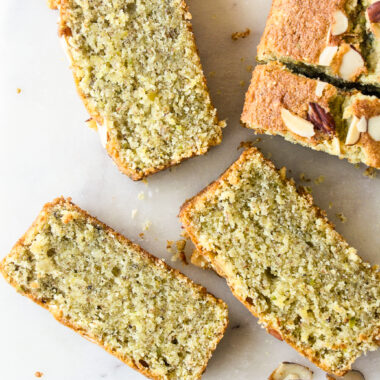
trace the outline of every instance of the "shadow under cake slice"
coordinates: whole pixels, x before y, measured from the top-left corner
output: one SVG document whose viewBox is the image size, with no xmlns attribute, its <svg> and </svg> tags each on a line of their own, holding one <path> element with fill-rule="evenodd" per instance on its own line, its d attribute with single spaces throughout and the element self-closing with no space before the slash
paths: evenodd
<svg viewBox="0 0 380 380">
<path fill-rule="evenodd" d="M 350 368 L 355 359 L 368 351 L 377 349 L 380 342 L 380 276 L 377 268 L 363 262 L 354 249 L 335 230 L 323 211 L 314 206 L 310 195 L 298 192 L 293 182 L 286 179 L 285 169 L 278 171 L 255 147 L 245 151 L 241 156 L 221 177 L 183 205 L 180 212 L 181 222 L 196 246 L 195 262 L 205 267 L 211 266 L 217 273 L 225 278 L 234 295 L 258 318 L 260 323 L 274 336 L 285 341 L 325 371 L 341 376 Z"/>
<path fill-rule="evenodd" d="M 56 319 L 102 347 L 133 368 L 152 379 L 199 379 L 219 341 L 223 337 L 228 321 L 227 307 L 224 302 L 210 295 L 206 290 L 114 231 L 64 198 L 58 198 L 54 202 L 46 204 L 32 226 L 1 262 L 0 269 L 6 280 L 20 292 L 50 311 Z"/>
</svg>

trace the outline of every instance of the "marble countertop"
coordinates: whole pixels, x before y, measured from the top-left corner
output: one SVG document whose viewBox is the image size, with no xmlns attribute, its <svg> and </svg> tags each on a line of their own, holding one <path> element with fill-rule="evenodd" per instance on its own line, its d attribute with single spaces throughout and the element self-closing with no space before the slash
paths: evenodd
<svg viewBox="0 0 380 380">
<path fill-rule="evenodd" d="M 254 62 L 256 46 L 262 33 L 270 4 L 270 0 L 189 0 L 197 42 L 213 100 L 221 117 L 227 119 L 228 126 L 224 131 L 224 142 L 205 156 L 190 159 L 179 166 L 150 177 L 147 183 L 135 183 L 120 173 L 103 149 L 97 134 L 84 125 L 88 116 L 77 95 L 69 68 L 57 37 L 57 14 L 47 8 L 44 0 L 0 0 L 0 114 L 2 119 L 0 145 L 0 257 L 5 255 L 34 219 L 44 203 L 60 195 L 71 196 L 75 203 L 188 275 L 228 303 L 230 311 L 230 326 L 212 358 L 203 379 L 240 379 L 265 380 L 281 361 L 293 361 L 307 365 L 314 370 L 316 380 L 325 379 L 325 374 L 284 343 L 277 341 L 258 326 L 257 321 L 231 294 L 223 279 L 210 272 L 177 262 L 171 262 L 165 241 L 179 239 L 180 225 L 177 215 L 180 205 L 214 179 L 238 157 L 240 142 L 256 138 L 252 132 L 239 126 L 239 117 Z M 61 380 L 142 379 L 143 377 L 101 349 L 55 321 L 49 313 L 18 294 L 0 278 L 0 322 L 2 338 L 0 344 L 0 379 L 13 380 L 33 379 L 36 371 L 44 373 L 42 379 Z M 380 178 L 371 179 L 363 175 L 365 166 L 355 167 L 336 158 L 285 142 L 282 138 L 263 137 L 258 145 L 266 155 L 271 157 L 277 166 L 287 166 L 297 183 L 310 185 L 317 204 L 325 209 L 337 228 L 367 261 L 380 264 Z M 380 350 L 359 359 L 353 367 L 365 372 L 366 380 L 378 380 L 380 376 Z M 244 40 L 232 41 L 231 33 L 251 28 L 251 35 Z M 152 223 L 144 238 L 139 237 L 147 220 Z M 307 184 L 300 179 L 302 172 L 312 180 Z M 324 182 L 318 185 L 313 180 L 324 175 Z M 344 224 L 337 216 L 340 212 L 348 219 Z M 135 219 L 130 215 L 134 209 L 138 210 Z M 140 192 L 145 194 L 144 200 L 137 199 Z"/>
</svg>

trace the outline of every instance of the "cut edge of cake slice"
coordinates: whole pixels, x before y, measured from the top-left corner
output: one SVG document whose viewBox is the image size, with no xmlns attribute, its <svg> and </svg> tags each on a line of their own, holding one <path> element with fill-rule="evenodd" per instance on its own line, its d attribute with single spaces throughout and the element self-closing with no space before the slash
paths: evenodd
<svg viewBox="0 0 380 380">
<path fill-rule="evenodd" d="M 152 255 L 139 246 L 131 241 L 74 204 L 70 198 L 59 197 L 50 203 L 46 203 L 31 226 L 13 247 L 9 254 L 3 258 L 0 264 L 0 272 L 8 283 L 14 287 L 20 294 L 27 297 L 50 312 L 57 321 L 70 328 L 88 340 L 98 345 L 132 368 L 149 378 L 159 380 L 173 378 L 155 370 L 150 370 L 149 365 L 143 360 L 136 361 L 131 355 L 120 353 L 111 345 L 70 319 L 70 315 L 64 317 L 64 312 L 48 300 L 31 293 L 34 288 L 38 288 L 36 281 L 32 282 L 29 290 L 18 282 L 8 273 L 7 266 L 14 263 L 11 262 L 25 246 L 25 240 L 29 244 L 32 237 L 37 236 L 52 210 L 57 208 L 63 212 L 61 216 L 63 223 L 69 223 L 74 219 L 73 214 L 77 214 L 97 229 L 101 230 L 117 242 L 120 246 L 127 247 L 132 250 L 134 255 L 138 255 L 143 260 L 147 261 L 152 268 L 166 273 L 172 278 L 177 280 L 193 292 L 195 297 L 202 298 L 204 302 L 210 303 L 214 308 L 214 312 L 221 316 L 218 324 L 210 334 L 210 343 L 201 366 L 196 368 L 196 373 L 188 373 L 186 378 L 193 379 L 199 379 L 205 370 L 214 350 L 223 337 L 228 324 L 228 306 L 220 299 L 215 297 L 202 286 L 195 283 L 179 271 L 169 266 L 162 260 Z M 41 263 L 42 268 L 47 263 Z M 93 287 L 88 285 L 88 289 Z M 37 242 L 37 246 L 41 243 Z"/>
<path fill-rule="evenodd" d="M 86 123 L 91 128 L 99 132 L 101 143 L 122 173 L 128 176 L 133 180 L 138 181 L 148 176 L 177 165 L 183 161 L 196 156 L 206 154 L 210 148 L 220 144 L 222 140 L 222 130 L 226 125 L 225 120 L 219 120 L 216 109 L 213 105 L 202 66 L 191 23 L 192 16 L 184 0 L 177 1 L 177 5 L 182 16 L 182 29 L 188 41 L 188 46 L 186 47 L 187 61 L 193 74 L 199 83 L 195 98 L 201 94 L 203 98 L 202 119 L 196 120 L 190 125 L 177 124 L 178 130 L 194 129 L 194 136 L 189 137 L 184 135 L 182 141 L 177 138 L 176 131 L 172 133 L 175 138 L 172 142 L 166 136 L 167 130 L 173 129 L 172 121 L 166 123 L 165 118 L 171 111 L 163 111 L 162 105 L 157 106 L 165 114 L 160 116 L 163 125 L 161 129 L 165 132 L 161 137 L 159 130 L 151 140 L 153 145 L 142 141 L 146 140 L 150 128 L 141 127 L 142 132 L 139 141 L 134 140 L 132 146 L 127 138 L 122 135 L 114 117 L 99 109 L 96 105 L 96 101 L 83 91 L 80 84 L 84 70 L 77 63 L 73 53 L 78 47 L 73 48 L 70 43 L 73 33 L 67 22 L 69 15 L 68 9 L 70 0 L 48 0 L 48 6 L 54 10 L 58 9 L 60 15 L 58 33 L 61 44 L 69 61 L 72 71 L 77 92 L 90 116 Z M 162 158 L 164 151 L 157 152 L 156 156 L 149 151 L 157 148 L 158 139 L 163 147 L 172 145 L 173 152 L 168 152 L 167 157 Z M 142 97 L 148 99 L 147 103 L 154 103 L 158 90 L 146 93 Z M 180 145 L 187 145 L 186 150 L 178 150 Z M 130 145 L 128 152 L 124 154 L 124 146 Z M 171 106 L 172 101 L 164 104 L 165 109 Z M 182 122 L 181 118 L 172 117 L 175 122 Z M 153 115 L 150 120 L 157 121 L 157 116 Z M 188 96 L 188 88 L 181 94 Z M 203 119 L 205 124 L 200 130 L 199 125 L 203 123 Z M 178 99 L 179 104 L 184 100 Z M 194 84 L 192 78 L 190 86 Z M 139 153 L 133 152 L 139 150 Z"/>
<path fill-rule="evenodd" d="M 264 157 L 257 148 L 253 147 L 244 151 L 236 162 L 235 162 L 217 179 L 196 195 L 185 202 L 180 209 L 179 217 L 186 232 L 196 247 L 190 260 L 193 264 L 203 269 L 212 269 L 220 276 L 226 279 L 227 283 L 235 297 L 255 316 L 259 319 L 259 323 L 272 335 L 277 339 L 284 341 L 315 364 L 326 372 L 341 376 L 349 371 L 353 362 L 363 353 L 367 350 L 375 350 L 380 344 L 380 323 L 376 323 L 370 336 L 363 336 L 359 338 L 368 341 L 368 347 L 355 356 L 351 357 L 344 367 L 338 368 L 331 366 L 316 355 L 311 348 L 297 346 L 298 342 L 279 329 L 279 321 L 269 320 L 264 313 L 258 312 L 249 297 L 244 298 L 239 292 L 240 282 L 234 276 L 230 267 L 223 265 L 223 259 L 218 259 L 218 252 L 212 248 L 213 243 L 197 232 L 191 214 L 203 209 L 205 204 L 224 183 L 237 184 L 239 180 L 237 173 L 246 162 L 252 159 L 258 161 L 269 171 L 275 174 L 276 178 L 297 194 L 300 200 L 314 217 L 329 230 L 334 238 L 349 251 L 349 259 L 359 263 L 363 262 L 354 248 L 350 248 L 342 236 L 334 229 L 334 225 L 327 219 L 326 213 L 313 203 L 313 197 L 301 187 L 298 190 L 293 179 L 288 179 L 286 175 L 286 167 L 278 170 L 272 162 Z M 366 263 L 362 264 L 380 281 L 380 273 L 377 266 L 372 267 Z M 202 223 L 207 223 L 207 215 L 202 219 Z M 225 197 L 229 196 L 227 190 Z"/>
</svg>

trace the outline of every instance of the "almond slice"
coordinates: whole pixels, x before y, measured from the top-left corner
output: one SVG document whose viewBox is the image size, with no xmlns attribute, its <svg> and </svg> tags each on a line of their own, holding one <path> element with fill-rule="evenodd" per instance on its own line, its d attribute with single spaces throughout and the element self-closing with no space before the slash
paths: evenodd
<svg viewBox="0 0 380 380">
<path fill-rule="evenodd" d="M 322 97 L 324 89 L 326 88 L 327 84 L 326 82 L 318 81 L 315 89 L 315 93 L 317 97 Z"/>
<path fill-rule="evenodd" d="M 358 130 L 357 126 L 358 122 L 358 118 L 356 117 L 354 117 L 349 127 L 348 132 L 346 138 L 345 145 L 351 146 L 355 144 L 359 141 L 360 136 L 360 132 Z"/>
<path fill-rule="evenodd" d="M 365 117 L 363 115 L 357 122 L 357 128 L 359 132 L 367 132 L 367 121 Z"/>
<path fill-rule="evenodd" d="M 341 76 L 344 80 L 352 80 L 356 78 L 361 72 L 365 66 L 364 61 L 361 55 L 356 50 L 351 47 L 343 56 L 340 68 L 339 67 L 339 72 Z"/>
<path fill-rule="evenodd" d="M 338 50 L 338 47 L 336 46 L 326 46 L 324 50 L 322 52 L 319 58 L 319 65 L 324 66 L 328 66 L 330 65 Z"/>
<path fill-rule="evenodd" d="M 287 128 L 294 133 L 300 136 L 309 138 L 315 135 L 314 129 L 314 125 L 310 122 L 298 116 L 293 114 L 285 108 L 281 108 L 281 116 L 284 123 Z"/>
<path fill-rule="evenodd" d="M 347 16 L 341 11 L 339 10 L 334 12 L 333 16 L 334 20 L 334 22 L 331 28 L 331 34 L 335 36 L 342 34 L 347 31 L 348 27 L 348 20 Z"/>
<path fill-rule="evenodd" d="M 372 139 L 376 141 L 380 141 L 380 115 L 370 118 L 368 121 L 368 133 Z"/>
<path fill-rule="evenodd" d="M 308 368 L 302 365 L 294 363 L 288 362 L 283 362 L 270 376 L 268 380 L 312 380 L 313 376 L 313 372 Z"/>
<path fill-rule="evenodd" d="M 98 131 L 101 143 L 104 148 L 106 148 L 108 138 L 107 133 L 107 124 L 104 120 L 104 124 L 105 125 L 97 124 L 98 128 Z"/>
</svg>

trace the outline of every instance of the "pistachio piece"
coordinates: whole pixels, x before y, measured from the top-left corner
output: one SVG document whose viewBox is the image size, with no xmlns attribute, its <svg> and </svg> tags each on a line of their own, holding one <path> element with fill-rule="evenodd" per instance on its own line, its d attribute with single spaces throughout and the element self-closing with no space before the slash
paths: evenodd
<svg viewBox="0 0 380 380">
<path fill-rule="evenodd" d="M 346 138 L 345 145 L 351 146 L 356 144 L 359 140 L 360 136 L 360 133 L 357 127 L 358 121 L 359 119 L 356 117 L 354 117 L 348 129 L 348 132 Z"/>
<path fill-rule="evenodd" d="M 353 80 L 358 76 L 365 66 L 364 61 L 360 53 L 355 50 L 352 46 L 343 56 L 341 64 L 339 70 L 341 77 L 345 80 Z"/>
<path fill-rule="evenodd" d="M 307 119 L 313 124 L 316 129 L 324 132 L 332 135 L 335 131 L 335 122 L 331 114 L 326 111 L 319 105 L 317 103 L 311 102 L 309 105 L 309 109 Z"/>
<path fill-rule="evenodd" d="M 288 362 L 283 362 L 270 376 L 268 380 L 312 380 L 313 376 L 313 372 L 308 368 L 302 365 L 294 363 Z"/>
<path fill-rule="evenodd" d="M 285 108 L 281 108 L 281 116 L 284 123 L 287 128 L 294 133 L 300 136 L 309 138 L 315 135 L 314 128 L 312 123 L 298 116 L 293 114 Z"/>
<path fill-rule="evenodd" d="M 348 20 L 347 16 L 341 11 L 339 10 L 334 12 L 333 16 L 334 20 L 334 22 L 331 28 L 331 34 L 335 36 L 342 34 L 347 31 L 348 27 Z"/>
<path fill-rule="evenodd" d="M 322 52 L 319 58 L 319 65 L 324 66 L 328 66 L 330 65 L 338 50 L 338 47 L 336 46 L 326 46 L 324 50 Z"/>
<path fill-rule="evenodd" d="M 371 23 L 380 23 L 380 1 L 378 1 L 374 3 L 367 8 L 367 12 L 368 18 Z"/>
<path fill-rule="evenodd" d="M 380 115 L 372 117 L 368 121 L 368 133 L 372 139 L 376 141 L 380 141 Z"/>
</svg>

